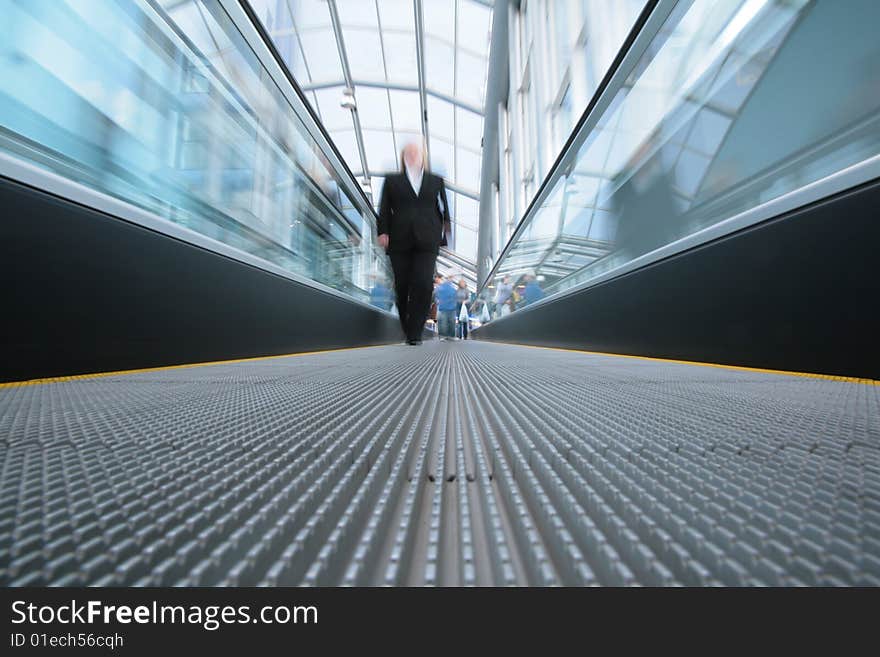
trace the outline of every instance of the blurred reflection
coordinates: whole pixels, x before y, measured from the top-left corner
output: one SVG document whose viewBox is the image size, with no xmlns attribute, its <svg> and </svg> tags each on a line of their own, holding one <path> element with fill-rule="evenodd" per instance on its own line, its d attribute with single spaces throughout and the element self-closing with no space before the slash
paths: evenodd
<svg viewBox="0 0 880 657">
<path fill-rule="evenodd" d="M 468 339 L 470 322 L 469 321 L 470 313 L 471 293 L 468 287 L 466 280 L 462 278 L 458 282 L 456 292 L 456 308 L 455 308 L 457 323 L 456 336 L 460 339 Z"/>
<path fill-rule="evenodd" d="M 140 207 L 167 220 L 365 301 L 369 300 L 370 274 L 386 275 L 387 264 L 374 248 L 372 218 L 366 200 L 348 198 L 341 180 L 282 93 L 218 3 L 200 0 L 52 0 L 0 0 L 0 151 Z"/>
<path fill-rule="evenodd" d="M 390 311 L 393 303 L 392 291 L 386 279 L 379 275 L 375 275 L 373 285 L 370 291 L 370 304 L 385 311 Z"/>
<path fill-rule="evenodd" d="M 548 183 L 551 190 L 513 240 L 494 271 L 495 317 L 584 282 L 701 230 L 880 154 L 880 44 L 872 27 L 880 23 L 880 3 L 868 0 L 839 3 L 798 0 L 696 0 L 678 3 L 589 134 L 577 137 L 575 163 Z M 510 280 L 515 282 L 514 292 L 504 301 Z"/>
<path fill-rule="evenodd" d="M 456 287 L 451 276 L 443 280 L 438 280 L 435 288 L 434 295 L 437 305 L 437 316 L 438 334 L 441 340 L 450 340 L 455 338 L 456 328 Z"/>
<path fill-rule="evenodd" d="M 524 290 L 522 304 L 524 306 L 534 303 L 545 297 L 545 294 L 536 275 L 532 274 L 527 274 L 524 278 L 525 285 Z"/>
<path fill-rule="evenodd" d="M 497 286 L 494 302 L 495 306 L 494 311 L 494 315 L 496 318 L 509 313 L 510 309 L 508 303 L 513 291 L 513 284 L 510 275 L 507 274 L 502 277 Z"/>
<path fill-rule="evenodd" d="M 613 198 L 615 204 L 618 225 L 616 241 L 618 258 L 629 260 L 635 258 L 667 243 L 675 237 L 675 228 L 679 211 L 675 205 L 672 190 L 672 179 L 662 161 L 660 151 L 648 156 L 654 141 L 649 140 L 639 149 L 632 163 L 618 178 L 615 182 L 623 180 Z"/>
</svg>

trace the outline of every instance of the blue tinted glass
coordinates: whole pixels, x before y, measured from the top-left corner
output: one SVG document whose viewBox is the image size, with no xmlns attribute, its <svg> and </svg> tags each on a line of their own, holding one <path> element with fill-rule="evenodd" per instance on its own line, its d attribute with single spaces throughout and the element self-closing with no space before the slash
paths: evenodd
<svg viewBox="0 0 880 657">
<path fill-rule="evenodd" d="M 678 3 L 627 73 L 625 81 L 606 92 L 614 98 L 574 141 L 571 159 L 548 182 L 550 190 L 530 213 L 495 268 L 492 285 L 505 275 L 543 277 L 543 289 L 550 294 L 584 283 L 622 267 L 633 267 L 684 247 L 674 244 L 730 219 L 848 168 L 859 167 L 864 181 L 876 176 L 880 139 L 880 44 L 875 33 L 880 20 L 880 4 L 871 0 L 853 0 L 847 3 L 755 0 L 696 0 Z M 567 192 L 560 200 L 557 190 L 564 184 Z"/>
<path fill-rule="evenodd" d="M 218 3 L 184 0 L 165 12 L 158 3 L 3 0 L 0 33 L 0 154 L 8 162 L 25 162 L 121 200 L 287 270 L 366 300 L 371 274 L 384 274 L 386 260 L 373 250 L 372 218 L 361 198 L 354 203 L 307 128 Z M 259 7 L 276 28 L 290 27 L 284 3 L 262 2 Z M 282 54 L 290 55 L 295 43 L 281 36 Z"/>
</svg>

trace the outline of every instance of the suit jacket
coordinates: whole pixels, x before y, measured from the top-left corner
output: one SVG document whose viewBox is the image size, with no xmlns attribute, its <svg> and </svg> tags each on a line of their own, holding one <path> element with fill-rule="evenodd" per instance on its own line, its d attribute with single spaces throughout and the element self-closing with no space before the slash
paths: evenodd
<svg viewBox="0 0 880 657">
<path fill-rule="evenodd" d="M 440 246 L 446 245 L 446 235 L 449 231 L 450 219 L 444 182 L 441 177 L 424 172 L 420 189 L 417 196 L 405 173 L 390 174 L 385 179 L 381 196 L 377 229 L 379 234 L 389 234 L 389 253 L 408 251 L 412 250 L 437 252 Z"/>
</svg>

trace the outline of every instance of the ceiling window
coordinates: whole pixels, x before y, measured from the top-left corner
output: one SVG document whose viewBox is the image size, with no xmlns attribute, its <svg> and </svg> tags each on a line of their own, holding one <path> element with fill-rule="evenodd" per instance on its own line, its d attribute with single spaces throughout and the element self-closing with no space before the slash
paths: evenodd
<svg viewBox="0 0 880 657">
<path fill-rule="evenodd" d="M 374 204 L 378 205 L 383 177 L 399 168 L 399 154 L 405 143 L 426 141 L 432 171 L 446 179 L 454 228 L 454 251 L 468 259 L 475 259 L 482 152 L 483 111 L 487 81 L 492 2 L 486 0 L 260 0 L 250 2 L 350 168 L 371 190 Z M 353 88 L 356 111 L 341 106 L 345 89 Z M 423 52 L 424 72 L 419 75 L 418 52 Z M 421 25 L 417 22 L 417 5 L 422 17 Z"/>
</svg>

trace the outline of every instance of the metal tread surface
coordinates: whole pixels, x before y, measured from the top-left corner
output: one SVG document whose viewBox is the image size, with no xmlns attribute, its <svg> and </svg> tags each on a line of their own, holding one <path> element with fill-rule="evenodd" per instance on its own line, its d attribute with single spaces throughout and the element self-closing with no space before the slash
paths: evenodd
<svg viewBox="0 0 880 657">
<path fill-rule="evenodd" d="M 401 345 L 0 388 L 0 585 L 40 585 L 880 585 L 880 386 L 480 342 L 433 342 L 418 348 Z"/>
</svg>

